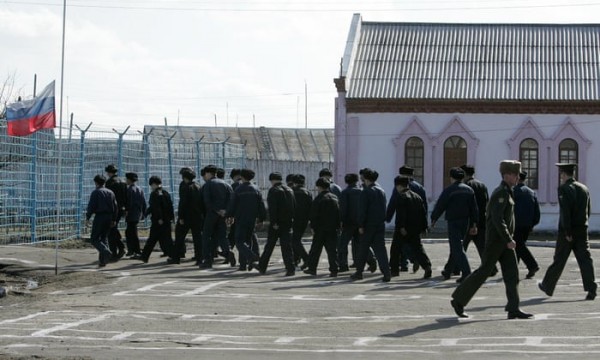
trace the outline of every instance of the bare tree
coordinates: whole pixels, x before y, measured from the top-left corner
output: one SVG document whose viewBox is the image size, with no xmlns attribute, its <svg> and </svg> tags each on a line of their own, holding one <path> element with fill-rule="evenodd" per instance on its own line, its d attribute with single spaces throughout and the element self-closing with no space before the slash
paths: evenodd
<svg viewBox="0 0 600 360">
<path fill-rule="evenodd" d="M 6 113 L 6 107 L 9 102 L 15 101 L 17 96 L 17 92 L 15 88 L 16 72 L 7 74 L 4 79 L 0 81 L 0 119 L 5 119 Z"/>
</svg>

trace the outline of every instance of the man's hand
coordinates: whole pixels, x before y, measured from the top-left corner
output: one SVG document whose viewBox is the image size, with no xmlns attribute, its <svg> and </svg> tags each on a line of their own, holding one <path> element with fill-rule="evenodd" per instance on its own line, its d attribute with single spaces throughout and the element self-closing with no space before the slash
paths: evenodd
<svg viewBox="0 0 600 360">
<path fill-rule="evenodd" d="M 474 236 L 478 234 L 478 230 L 476 226 L 472 226 L 474 227 L 471 227 L 469 231 L 469 235 Z"/>
<path fill-rule="evenodd" d="M 225 217 L 226 213 L 226 210 L 222 209 L 223 210 L 220 210 L 217 212 L 219 216 L 220 215 L 221 217 Z"/>
<path fill-rule="evenodd" d="M 275 222 L 273 225 L 272 223 L 272 228 L 276 230 L 280 229 L 279 228 L 279 227 Z"/>
<path fill-rule="evenodd" d="M 359 233 L 359 234 L 364 235 L 364 227 L 363 229 L 362 227 L 358 229 Z"/>
<path fill-rule="evenodd" d="M 179 219 L 179 223 L 180 225 L 184 225 L 184 220 L 183 219 Z"/>
<path fill-rule="evenodd" d="M 408 234 L 405 228 L 401 228 L 400 230 L 400 234 L 403 236 L 406 236 Z"/>
<path fill-rule="evenodd" d="M 165 222 L 161 219 L 159 219 L 158 222 L 159 225 L 163 225 L 164 223 Z"/>
<path fill-rule="evenodd" d="M 572 236 L 570 235 L 569 235 L 565 236 L 565 237 L 568 242 L 572 242 L 573 240 Z"/>
<path fill-rule="evenodd" d="M 261 221 L 257 221 L 255 227 L 256 230 L 261 230 L 263 226 L 263 222 Z"/>
<path fill-rule="evenodd" d="M 507 248 L 512 250 L 516 248 L 516 242 L 513 240 L 511 240 L 511 241 L 507 243 Z"/>
</svg>

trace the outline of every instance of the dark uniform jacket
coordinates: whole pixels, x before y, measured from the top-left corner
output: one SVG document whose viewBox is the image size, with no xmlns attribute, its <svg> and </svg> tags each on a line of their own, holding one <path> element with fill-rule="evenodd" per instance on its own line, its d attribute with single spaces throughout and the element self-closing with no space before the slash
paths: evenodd
<svg viewBox="0 0 600 360">
<path fill-rule="evenodd" d="M 137 222 L 141 220 L 144 216 L 146 211 L 146 202 L 143 190 L 138 186 L 133 184 L 127 187 L 127 191 L 126 212 L 127 210 L 126 221 L 129 222 Z"/>
<path fill-rule="evenodd" d="M 312 194 L 304 187 L 298 186 L 292 187 L 293 191 L 295 200 L 294 227 L 303 231 L 308 224 L 310 216 L 311 207 L 313 200 Z"/>
<path fill-rule="evenodd" d="M 216 213 L 221 210 L 226 210 L 231 196 L 233 192 L 232 187 L 223 180 L 215 177 L 206 182 L 202 188 L 202 192 L 204 201 L 204 204 L 206 208 L 206 213 Z"/>
<path fill-rule="evenodd" d="M 414 192 L 420 196 L 424 203 L 426 215 L 428 212 L 428 206 L 425 188 L 421 184 L 414 180 L 409 180 L 409 189 Z M 392 194 L 388 203 L 386 218 L 389 223 L 394 215 L 395 209 L 396 197 L 398 196 L 398 192 L 394 186 Z"/>
<path fill-rule="evenodd" d="M 395 202 L 395 210 L 396 214 L 395 223 L 396 231 L 403 228 L 411 235 L 417 235 L 426 230 L 428 225 L 427 220 L 427 214 L 425 210 L 424 202 L 418 194 L 408 189 L 399 193 L 398 194 Z M 391 217 L 387 219 L 391 222 Z"/>
<path fill-rule="evenodd" d="M 312 204 L 310 215 L 311 227 L 316 231 L 334 231 L 340 228 L 340 210 L 337 196 L 330 191 L 326 190 L 319 193 L 315 198 Z"/>
<path fill-rule="evenodd" d="M 432 221 L 437 221 L 441 215 L 445 212 L 445 219 L 449 221 L 468 218 L 471 225 L 478 223 L 478 210 L 473 189 L 459 181 L 457 181 L 444 189 L 435 205 L 434 209 L 431 216 Z"/>
<path fill-rule="evenodd" d="M 384 226 L 386 215 L 386 197 L 385 192 L 378 183 L 374 183 L 369 186 L 364 187 L 361 193 L 359 201 L 359 227 L 363 228 L 371 226 Z"/>
<path fill-rule="evenodd" d="M 353 186 L 348 186 L 343 190 L 339 199 L 340 209 L 341 222 L 345 228 L 354 227 L 358 226 L 360 198 L 362 190 L 357 184 Z"/>
<path fill-rule="evenodd" d="M 180 185 L 180 197 L 178 207 L 178 218 L 184 220 L 184 222 L 200 222 L 204 215 L 205 208 L 204 205 L 204 201 L 201 187 L 196 181 L 192 181 L 187 184 Z"/>
<path fill-rule="evenodd" d="M 86 215 L 86 220 L 89 220 L 93 214 L 110 214 L 114 222 L 116 219 L 118 210 L 115 196 L 113 192 L 105 187 L 99 187 L 92 191 L 88 204 Z"/>
<path fill-rule="evenodd" d="M 513 191 L 509 185 L 502 181 L 498 187 L 492 193 L 488 205 L 486 213 L 486 242 L 492 243 L 497 242 L 508 243 L 512 241 L 515 227 L 514 216 L 514 204 Z"/>
<path fill-rule="evenodd" d="M 291 228 L 293 222 L 295 211 L 295 200 L 293 190 L 286 185 L 279 183 L 270 188 L 267 196 L 268 212 L 271 225 L 277 225 L 286 228 Z"/>
<path fill-rule="evenodd" d="M 127 195 L 127 184 L 121 179 L 116 175 L 111 177 L 106 181 L 105 185 L 107 189 L 111 190 L 114 194 L 118 205 L 119 211 L 123 211 L 126 209 Z"/>
<path fill-rule="evenodd" d="M 165 190 L 161 187 L 160 187 L 150 193 L 149 206 L 147 210 L 147 215 L 151 215 L 152 222 L 157 222 L 158 220 L 162 220 L 166 223 L 171 222 L 174 218 L 174 212 L 172 200 L 170 194 Z"/>
<path fill-rule="evenodd" d="M 266 211 L 262 196 L 262 194 L 257 186 L 248 182 L 246 183 L 239 184 L 233 194 L 227 210 L 227 216 L 234 217 L 236 224 L 253 225 L 257 222 L 263 222 L 266 217 Z"/>
<path fill-rule="evenodd" d="M 474 178 L 470 178 L 464 183 L 473 189 L 478 209 L 478 221 L 481 223 L 486 221 L 486 212 L 487 204 L 489 200 L 488 189 L 484 183 Z"/>
<path fill-rule="evenodd" d="M 540 222 L 540 207 L 535 192 L 523 183 L 518 183 L 513 189 L 515 205 L 515 225 L 519 228 L 532 228 Z"/>
<path fill-rule="evenodd" d="M 559 203 L 560 207 L 559 230 L 563 231 L 566 236 L 572 236 L 575 228 L 587 227 L 589 216 L 591 212 L 591 205 L 588 187 L 572 178 L 568 180 L 558 188 Z"/>
<path fill-rule="evenodd" d="M 339 198 L 341 195 L 342 190 L 340 186 L 333 182 L 331 182 L 329 191 Z"/>
</svg>

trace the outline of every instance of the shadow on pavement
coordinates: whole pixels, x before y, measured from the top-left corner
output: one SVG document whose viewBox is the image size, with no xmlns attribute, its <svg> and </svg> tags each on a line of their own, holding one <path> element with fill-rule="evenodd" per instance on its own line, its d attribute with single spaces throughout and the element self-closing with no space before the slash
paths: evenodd
<svg viewBox="0 0 600 360">
<path fill-rule="evenodd" d="M 401 329 L 394 333 L 384 334 L 380 335 L 383 337 L 394 338 L 400 338 L 419 334 L 432 331 L 443 330 L 451 328 L 458 326 L 463 326 L 469 324 L 489 322 L 499 321 L 497 320 L 492 320 L 488 319 L 484 320 L 470 320 L 460 321 L 456 318 L 443 318 L 441 319 L 436 319 L 434 323 L 427 324 L 418 326 L 413 328 Z"/>
</svg>

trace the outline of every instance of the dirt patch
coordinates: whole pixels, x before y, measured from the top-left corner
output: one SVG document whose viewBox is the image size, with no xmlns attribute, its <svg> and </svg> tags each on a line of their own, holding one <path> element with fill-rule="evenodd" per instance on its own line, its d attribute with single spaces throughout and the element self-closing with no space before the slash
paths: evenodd
<svg viewBox="0 0 600 360">
<path fill-rule="evenodd" d="M 76 249 L 93 248 L 93 247 L 88 239 L 71 239 L 67 240 L 59 241 L 59 249 Z M 53 241 L 37 243 L 33 245 L 34 247 L 47 248 L 55 248 L 57 244 Z"/>
</svg>

